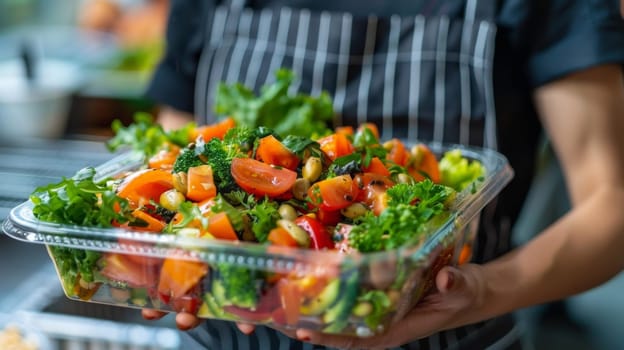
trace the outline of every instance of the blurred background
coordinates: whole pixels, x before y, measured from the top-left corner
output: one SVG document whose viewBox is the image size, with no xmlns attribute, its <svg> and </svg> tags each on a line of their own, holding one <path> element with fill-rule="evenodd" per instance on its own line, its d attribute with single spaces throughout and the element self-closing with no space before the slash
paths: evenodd
<svg viewBox="0 0 624 350">
<path fill-rule="evenodd" d="M 88 165 L 97 165 L 112 157 L 101 143 L 111 135 L 110 124 L 116 118 L 129 123 L 136 111 L 157 113 L 157 107 L 142 95 L 154 66 L 161 56 L 168 4 L 168 0 L 0 0 L 0 179 L 0 220 L 4 220 L 11 208 L 25 200 L 34 188 L 73 174 L 76 170 Z M 52 265 L 43 246 L 19 242 L 0 234 L 0 333 L 11 323 L 20 325 L 27 336 L 38 341 L 40 349 L 178 349 L 179 342 L 173 319 L 170 315 L 157 322 L 144 321 L 137 310 L 74 302 L 64 296 Z M 624 315 L 617 303 L 623 304 L 624 281 L 622 276 L 601 288 L 573 299 L 524 310 L 517 314 L 527 337 L 534 349 L 624 349 L 624 336 L 621 331 Z M 522 217 L 515 230 L 515 243 L 525 242 L 567 210 L 568 202 L 560 170 L 545 139 L 534 185 Z"/>
</svg>

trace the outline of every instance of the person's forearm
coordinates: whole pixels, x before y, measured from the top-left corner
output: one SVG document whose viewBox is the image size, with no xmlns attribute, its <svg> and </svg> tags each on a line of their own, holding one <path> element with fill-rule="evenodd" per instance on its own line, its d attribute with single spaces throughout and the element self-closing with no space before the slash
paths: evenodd
<svg viewBox="0 0 624 350">
<path fill-rule="evenodd" d="M 586 290 L 605 282 L 624 268 L 624 216 L 621 211 L 624 206 L 624 188 L 620 188 L 604 186 L 598 189 L 584 202 L 573 209 L 570 213 L 559 220 L 526 245 L 484 266 L 487 283 L 487 300 L 496 301 L 485 305 L 485 313 L 493 316 L 531 305 L 538 304 L 566 297 Z"/>
</svg>

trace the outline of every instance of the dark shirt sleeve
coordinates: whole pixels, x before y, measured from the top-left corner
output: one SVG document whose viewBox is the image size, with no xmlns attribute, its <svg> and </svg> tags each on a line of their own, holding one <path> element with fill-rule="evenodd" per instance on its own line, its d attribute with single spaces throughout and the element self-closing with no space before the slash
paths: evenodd
<svg viewBox="0 0 624 350">
<path fill-rule="evenodd" d="M 167 26 L 166 39 L 166 48 L 163 58 L 155 70 L 146 92 L 147 97 L 158 104 L 167 105 L 182 111 L 193 113 L 195 77 L 204 39 L 206 14 L 213 5 L 211 0 L 171 0 Z"/>
<path fill-rule="evenodd" d="M 513 43 L 517 51 L 525 55 L 525 72 L 528 76 L 530 84 L 535 88 L 570 73 L 597 65 L 609 63 L 624 63 L 624 24 L 619 9 L 619 0 L 509 0 L 503 2 L 498 25 L 514 28 Z"/>
</svg>

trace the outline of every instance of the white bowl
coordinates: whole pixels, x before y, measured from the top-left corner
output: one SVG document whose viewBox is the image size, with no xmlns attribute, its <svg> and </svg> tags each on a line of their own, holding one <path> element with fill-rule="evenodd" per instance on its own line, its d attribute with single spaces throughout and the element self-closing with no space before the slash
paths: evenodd
<svg viewBox="0 0 624 350">
<path fill-rule="evenodd" d="M 0 63 L 0 143 L 23 143 L 35 138 L 46 139 L 54 139 L 62 137 L 66 129 L 72 94 L 76 92 L 82 79 L 79 69 L 74 65 L 58 61 L 44 61 L 39 63 L 35 72 L 35 79 L 31 81 L 26 80 L 20 61 L 15 60 Z"/>
</svg>

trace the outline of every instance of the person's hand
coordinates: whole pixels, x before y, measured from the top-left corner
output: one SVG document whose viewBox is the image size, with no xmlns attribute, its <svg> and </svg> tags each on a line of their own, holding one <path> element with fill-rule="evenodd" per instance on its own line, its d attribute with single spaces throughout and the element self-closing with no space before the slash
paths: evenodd
<svg viewBox="0 0 624 350">
<path fill-rule="evenodd" d="M 181 330 L 186 331 L 196 327 L 201 323 L 201 320 L 194 315 L 190 313 L 184 312 L 180 312 L 176 314 L 175 319 L 177 328 Z M 142 309 L 142 315 L 144 319 L 151 320 L 156 320 L 162 318 L 169 313 L 151 309 Z"/>
<path fill-rule="evenodd" d="M 486 282 L 480 265 L 468 264 L 458 268 L 446 267 L 441 270 L 436 277 L 437 292 L 427 296 L 399 322 L 393 325 L 383 334 L 365 338 L 360 338 L 353 336 L 331 335 L 305 329 L 299 329 L 294 332 L 284 332 L 285 334 L 305 342 L 339 348 L 351 349 L 372 348 L 386 348 L 399 346 L 440 331 L 479 321 L 486 317 L 478 312 L 485 302 Z"/>
<path fill-rule="evenodd" d="M 187 331 L 196 327 L 203 321 L 191 313 L 184 312 L 176 313 L 175 320 L 177 328 L 183 331 Z M 150 309 L 142 309 L 142 315 L 144 319 L 149 320 L 157 320 L 163 317 L 169 313 L 161 311 Z M 242 323 L 237 323 L 237 326 L 241 332 L 248 335 L 252 333 L 255 329 L 254 325 L 250 324 Z"/>
</svg>

